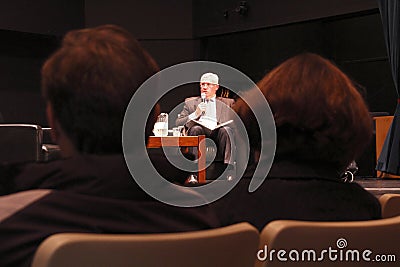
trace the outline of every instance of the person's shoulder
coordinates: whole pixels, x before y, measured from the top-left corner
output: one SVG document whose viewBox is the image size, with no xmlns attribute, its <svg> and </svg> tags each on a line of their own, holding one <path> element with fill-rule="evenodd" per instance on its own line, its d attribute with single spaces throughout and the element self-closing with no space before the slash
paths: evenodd
<svg viewBox="0 0 400 267">
<path fill-rule="evenodd" d="M 112 175 L 111 170 L 114 172 L 119 171 L 114 175 L 128 175 L 123 155 L 79 155 L 72 157 L 59 159 L 47 162 L 37 162 L 11 166 L 8 172 L 9 178 L 13 180 L 16 189 L 20 189 L 49 188 L 47 187 L 55 188 L 65 182 L 65 185 L 71 185 L 66 182 L 72 180 L 86 179 L 85 177 L 99 178 L 108 175 Z"/>
<path fill-rule="evenodd" d="M 226 102 L 234 102 L 235 100 L 233 98 L 221 97 L 217 97 L 218 100 Z"/>
<path fill-rule="evenodd" d="M 194 97 L 189 97 L 185 99 L 186 102 L 193 101 L 200 99 L 200 97 L 198 96 L 192 96 Z"/>
<path fill-rule="evenodd" d="M 46 189 L 37 189 L 33 190 L 30 190 L 18 192 L 11 194 L 0 196 L 0 222 L 7 218 L 14 215 L 16 213 L 29 206 L 34 202 L 36 202 L 52 192 L 52 190 Z"/>
<path fill-rule="evenodd" d="M 16 180 L 27 181 L 36 179 L 39 176 L 46 176 L 51 173 L 54 173 L 56 169 L 57 171 L 64 160 L 59 158 L 58 160 L 47 162 L 21 162 L 2 164 L 0 166 L 0 173 L 2 177 L 6 177 L 6 179 L 10 181 L 16 179 Z"/>
<path fill-rule="evenodd" d="M 191 105 L 196 104 L 196 103 L 201 101 L 201 98 L 199 96 L 195 96 L 193 97 L 189 97 L 185 99 L 185 104 L 187 105 Z"/>
<path fill-rule="evenodd" d="M 219 97 L 217 97 L 217 100 L 222 102 L 227 105 L 231 105 L 230 106 L 234 104 L 235 102 L 235 100 L 231 98 Z"/>
</svg>

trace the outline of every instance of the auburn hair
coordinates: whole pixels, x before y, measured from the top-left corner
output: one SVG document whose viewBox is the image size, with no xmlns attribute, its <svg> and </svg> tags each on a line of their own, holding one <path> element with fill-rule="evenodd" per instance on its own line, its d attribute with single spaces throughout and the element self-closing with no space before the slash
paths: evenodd
<svg viewBox="0 0 400 267">
<path fill-rule="evenodd" d="M 372 121 L 367 107 L 363 98 L 349 77 L 330 61 L 318 55 L 311 53 L 303 53 L 287 60 L 275 68 L 260 80 L 254 90 L 261 90 L 271 108 L 275 122 L 277 134 L 277 142 L 276 159 L 286 158 L 299 161 L 308 161 L 329 163 L 342 170 L 362 153 L 372 137 Z M 257 123 L 249 107 L 240 99 L 234 108 L 243 121 L 249 133 L 252 147 L 260 147 L 260 137 Z M 251 91 L 247 94 L 251 95 Z"/>
</svg>

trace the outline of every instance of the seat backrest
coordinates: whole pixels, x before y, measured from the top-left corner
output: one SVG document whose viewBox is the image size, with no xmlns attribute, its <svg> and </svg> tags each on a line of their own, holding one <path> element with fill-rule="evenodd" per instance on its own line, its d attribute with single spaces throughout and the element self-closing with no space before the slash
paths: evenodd
<svg viewBox="0 0 400 267">
<path fill-rule="evenodd" d="M 400 194 L 385 194 L 381 196 L 380 195 L 379 201 L 381 205 L 382 218 L 388 218 L 400 215 Z"/>
<path fill-rule="evenodd" d="M 315 222 L 288 220 L 280 220 L 274 221 L 266 225 L 261 233 L 260 240 L 260 249 L 257 253 L 258 259 L 255 266 L 324 266 L 399 266 L 400 258 L 400 251 L 398 243 L 400 239 L 400 216 L 394 218 L 366 221 L 338 222 Z M 384 263 L 377 261 L 386 261 Z"/>
<path fill-rule="evenodd" d="M 16 162 L 37 161 L 41 161 L 42 137 L 42 131 L 41 127 L 37 125 L 27 124 L 0 124 L 0 162 Z"/>
<path fill-rule="evenodd" d="M 239 267 L 253 266 L 259 241 L 259 234 L 256 228 L 247 223 L 240 223 L 234 225 L 208 230 L 178 233 L 150 234 L 99 234 L 77 233 L 66 233 L 56 234 L 43 241 L 36 252 L 33 260 L 32 267 L 97 266 L 109 266 L 118 267 L 127 266 L 150 267 L 154 266 L 173 267 L 181 266 L 202 267 L 218 267 L 222 266 Z"/>
</svg>

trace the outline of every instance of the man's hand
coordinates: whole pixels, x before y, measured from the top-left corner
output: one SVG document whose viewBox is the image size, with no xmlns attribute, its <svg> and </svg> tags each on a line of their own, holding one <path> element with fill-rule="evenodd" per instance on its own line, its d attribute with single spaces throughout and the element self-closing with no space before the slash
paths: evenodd
<svg viewBox="0 0 400 267">
<path fill-rule="evenodd" d="M 206 109 L 206 103 L 202 102 L 197 106 L 195 113 L 197 117 L 198 117 L 204 114 L 204 113 Z"/>
</svg>

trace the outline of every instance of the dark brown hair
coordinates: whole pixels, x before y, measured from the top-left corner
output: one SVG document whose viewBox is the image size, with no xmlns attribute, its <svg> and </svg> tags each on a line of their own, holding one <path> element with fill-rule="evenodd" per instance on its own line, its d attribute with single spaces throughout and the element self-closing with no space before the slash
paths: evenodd
<svg viewBox="0 0 400 267">
<path fill-rule="evenodd" d="M 343 170 L 349 163 L 360 155 L 368 143 L 372 135 L 372 122 L 366 104 L 351 80 L 337 67 L 330 61 L 312 53 L 305 53 L 288 59 L 269 73 L 258 83 L 258 87 L 266 98 L 273 112 L 277 133 L 277 144 L 276 159 L 288 159 L 298 161 L 309 161 L 333 164 L 338 170 Z M 251 109 L 240 99 L 234 108 L 244 122 L 249 133 L 252 147 L 260 147 L 260 137 L 256 120 L 252 118 Z"/>
<path fill-rule="evenodd" d="M 53 108 L 55 117 L 78 151 L 85 153 L 108 154 L 122 151 L 121 139 L 122 133 L 122 123 L 125 111 L 132 96 L 140 85 L 148 78 L 159 70 L 158 66 L 149 54 L 143 49 L 135 38 L 127 31 L 117 26 L 111 25 L 104 25 L 99 27 L 70 31 L 65 35 L 61 47 L 47 60 L 42 68 L 42 91 L 45 98 Z M 146 136 L 150 135 L 150 126 L 154 125 L 150 121 L 146 130 Z M 154 114 L 149 117 L 154 121 Z"/>
</svg>

